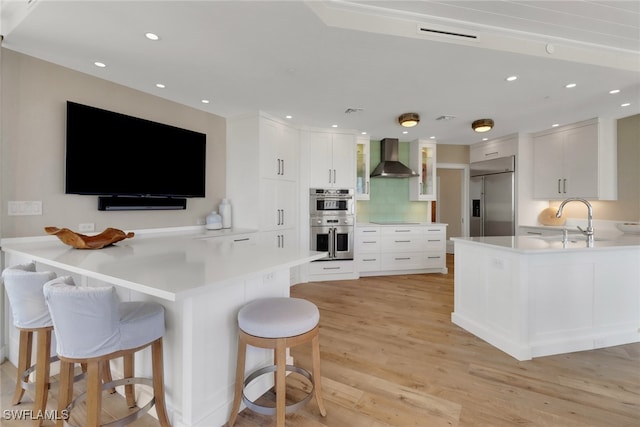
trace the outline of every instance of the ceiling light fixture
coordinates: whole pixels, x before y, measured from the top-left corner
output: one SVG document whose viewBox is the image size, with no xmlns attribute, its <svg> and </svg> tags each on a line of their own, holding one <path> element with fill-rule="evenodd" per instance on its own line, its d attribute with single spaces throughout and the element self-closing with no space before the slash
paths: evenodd
<svg viewBox="0 0 640 427">
<path fill-rule="evenodd" d="M 156 83 L 156 85 L 154 85 L 158 88 L 159 88 L 163 89 L 167 87 L 164 84 L 160 83 Z"/>
<path fill-rule="evenodd" d="M 565 88 L 574 88 L 578 85 L 575 83 L 570 83 L 566 85 L 565 84 Z"/>
<path fill-rule="evenodd" d="M 511 82 L 517 80 L 518 78 L 518 76 L 514 75 L 512 76 L 510 76 L 505 79 L 507 82 Z"/>
<path fill-rule="evenodd" d="M 615 94 L 620 93 L 620 90 L 618 89 L 613 89 L 615 90 L 611 90 L 610 89 L 609 94 Z"/>
<path fill-rule="evenodd" d="M 419 122 L 420 118 L 418 114 L 416 113 L 404 113 L 399 116 L 398 119 L 399 124 L 404 127 L 412 127 L 416 126 Z"/>
<path fill-rule="evenodd" d="M 159 36 L 153 33 L 149 32 L 147 32 L 144 36 L 150 40 L 156 41 L 159 40 Z"/>
<path fill-rule="evenodd" d="M 495 122 L 491 119 L 478 119 L 473 122 L 471 126 L 473 130 L 480 133 L 490 131 L 493 127 Z"/>
<path fill-rule="evenodd" d="M 95 63 L 94 61 L 94 65 L 100 68 L 105 68 L 106 66 L 106 64 L 101 62 L 96 61 Z"/>
</svg>

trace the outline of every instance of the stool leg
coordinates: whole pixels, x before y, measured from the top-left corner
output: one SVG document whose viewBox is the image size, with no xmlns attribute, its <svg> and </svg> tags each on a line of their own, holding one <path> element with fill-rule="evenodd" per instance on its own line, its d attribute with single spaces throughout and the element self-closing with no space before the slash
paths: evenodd
<svg viewBox="0 0 640 427">
<path fill-rule="evenodd" d="M 228 424 L 229 427 L 233 427 L 239 411 L 241 400 L 244 378 L 246 351 L 246 343 L 241 335 L 238 339 L 238 347 L 237 356 L 236 373 L 235 384 L 234 399 L 230 417 Z"/>
<path fill-rule="evenodd" d="M 101 405 L 101 394 L 102 390 L 101 371 L 101 365 L 103 362 L 96 360 L 92 360 L 87 363 L 87 372 L 86 391 L 87 395 L 86 402 L 86 427 L 100 427 Z"/>
<path fill-rule="evenodd" d="M 315 396 L 320 412 L 322 416 L 326 416 L 326 411 L 323 400 L 322 387 L 321 381 L 320 366 L 320 359 L 319 336 L 316 334 L 312 340 L 312 366 L 313 374 L 314 392 Z"/>
<path fill-rule="evenodd" d="M 113 381 L 111 373 L 110 365 L 110 361 L 106 361 L 103 365 L 103 373 L 102 371 L 103 384 L 105 384 L 109 383 Z M 115 387 L 113 387 L 108 389 L 108 393 L 112 394 L 116 393 L 116 391 Z M 86 373 L 86 369 L 85 367 L 85 371 Z"/>
<path fill-rule="evenodd" d="M 36 373 L 36 395 L 33 409 L 37 415 L 44 414 L 48 396 L 49 385 L 51 341 L 51 328 L 37 331 L 37 338 Z M 43 418 L 38 415 L 34 421 L 34 426 L 38 427 L 42 424 Z"/>
<path fill-rule="evenodd" d="M 284 339 L 278 339 L 276 345 L 275 353 L 276 367 L 276 423 L 277 427 L 285 427 L 286 403 L 286 343 Z"/>
<path fill-rule="evenodd" d="M 155 401 L 155 407 L 159 422 L 162 427 L 170 427 L 168 416 L 166 410 L 163 375 L 163 342 L 162 338 L 160 338 L 152 343 L 152 363 L 153 385 Z"/>
<path fill-rule="evenodd" d="M 57 421 L 57 427 L 63 427 L 63 419 L 64 411 L 71 402 L 73 393 L 73 384 L 74 382 L 73 377 L 74 372 L 73 370 L 74 364 L 63 360 L 60 360 L 60 375 L 58 397 L 58 414 L 59 418 Z"/>
<path fill-rule="evenodd" d="M 32 341 L 33 333 L 30 331 L 20 330 L 19 343 L 19 352 L 16 383 L 16 386 L 12 403 L 13 405 L 17 405 L 21 400 L 24 394 L 24 389 L 22 386 L 22 381 L 27 381 L 27 378 L 23 378 L 23 372 L 29 368 L 31 363 Z"/>
<path fill-rule="evenodd" d="M 123 368 L 124 378 L 133 378 L 135 369 L 134 353 L 123 355 Z M 136 406 L 135 392 L 133 384 L 129 384 L 124 386 L 127 403 L 128 407 L 132 408 Z"/>
</svg>

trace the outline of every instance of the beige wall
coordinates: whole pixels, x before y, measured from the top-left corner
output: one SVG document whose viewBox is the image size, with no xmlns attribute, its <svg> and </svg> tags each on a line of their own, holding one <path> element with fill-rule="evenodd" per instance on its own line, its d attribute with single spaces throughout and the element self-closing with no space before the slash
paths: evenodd
<svg viewBox="0 0 640 427">
<path fill-rule="evenodd" d="M 640 221 L 640 115 L 635 115 L 618 120 L 617 127 L 618 144 L 617 149 L 618 165 L 618 199 L 614 201 L 592 201 L 594 219 L 603 220 L 628 221 Z M 586 218 L 586 207 L 578 203 L 569 203 L 564 210 L 564 216 L 570 218 Z M 557 208 L 561 201 L 554 201 L 550 203 L 550 207 Z"/>
<path fill-rule="evenodd" d="M 470 147 L 466 145 L 455 145 L 437 144 L 437 163 L 446 163 L 469 164 L 469 155 Z"/>
<path fill-rule="evenodd" d="M 2 237 L 14 237 L 44 235 L 43 226 L 67 227 L 76 230 L 80 223 L 94 222 L 97 231 L 112 227 L 130 230 L 135 229 L 196 225 L 197 221 L 217 206 L 225 191 L 226 181 L 226 127 L 224 118 L 185 106 L 5 49 L 1 53 L 1 124 L 0 143 L 1 169 L 0 216 Z M 187 200 L 187 209 L 182 211 L 152 211 L 106 212 L 97 210 L 97 196 L 65 195 L 64 189 L 65 112 L 67 100 L 189 129 L 207 134 L 207 163 L 206 198 L 193 198 Z M 117 173 L 119 168 L 135 168 L 127 163 L 126 156 L 114 157 L 114 153 L 96 153 L 95 173 Z M 7 201 L 42 201 L 43 216 L 8 216 Z"/>
</svg>

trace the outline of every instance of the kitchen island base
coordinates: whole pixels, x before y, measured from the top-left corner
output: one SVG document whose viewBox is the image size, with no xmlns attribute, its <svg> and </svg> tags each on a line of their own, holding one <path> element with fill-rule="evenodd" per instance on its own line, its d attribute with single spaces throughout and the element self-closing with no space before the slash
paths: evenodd
<svg viewBox="0 0 640 427">
<path fill-rule="evenodd" d="M 521 239 L 537 239 L 533 237 L 505 237 L 503 238 L 482 238 L 478 241 L 455 239 L 455 258 L 454 311 L 451 318 L 452 322 L 519 360 L 528 360 L 535 357 L 608 347 L 640 341 L 640 246 L 629 246 L 575 249 L 524 249 L 528 242 Z M 513 244 L 502 245 L 509 238 Z"/>
</svg>

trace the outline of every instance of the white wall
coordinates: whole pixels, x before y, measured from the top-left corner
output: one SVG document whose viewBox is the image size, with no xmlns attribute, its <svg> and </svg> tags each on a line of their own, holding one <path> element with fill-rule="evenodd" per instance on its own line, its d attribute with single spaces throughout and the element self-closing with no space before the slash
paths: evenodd
<svg viewBox="0 0 640 427">
<path fill-rule="evenodd" d="M 66 227 L 77 230 L 79 223 L 95 222 L 97 232 L 111 226 L 126 230 L 194 225 L 217 205 L 224 196 L 226 181 L 226 127 L 224 118 L 182 105 L 5 49 L 2 49 L 1 79 L 0 186 L 0 220 L 2 237 L 14 237 L 44 235 L 44 226 Z M 68 100 L 188 129 L 207 134 L 207 167 L 206 198 L 188 199 L 186 211 L 153 211 L 107 212 L 97 210 L 97 196 L 64 195 L 64 161 L 66 100 Z M 126 156 L 116 156 L 112 153 L 97 153 L 95 161 L 95 173 L 118 173 L 119 168 L 136 168 L 128 163 Z M 7 201 L 42 201 L 43 216 L 8 216 Z"/>
</svg>

